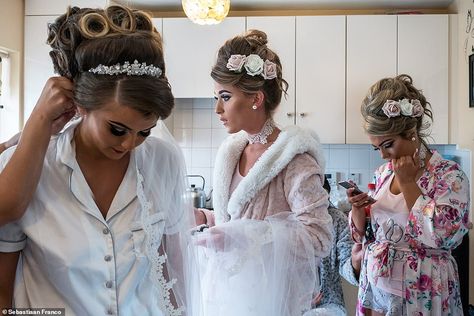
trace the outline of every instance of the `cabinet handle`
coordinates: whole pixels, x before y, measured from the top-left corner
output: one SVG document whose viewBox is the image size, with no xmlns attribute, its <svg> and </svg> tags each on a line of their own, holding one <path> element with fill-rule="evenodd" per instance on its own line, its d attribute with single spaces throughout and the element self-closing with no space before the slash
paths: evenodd
<svg viewBox="0 0 474 316">
<path fill-rule="evenodd" d="M 298 114 L 300 115 L 299 116 L 303 118 L 304 117 L 306 116 L 306 113 L 302 112 Z"/>
<path fill-rule="evenodd" d="M 291 117 L 295 114 L 292 112 L 287 112 L 286 115 L 287 117 Z"/>
</svg>

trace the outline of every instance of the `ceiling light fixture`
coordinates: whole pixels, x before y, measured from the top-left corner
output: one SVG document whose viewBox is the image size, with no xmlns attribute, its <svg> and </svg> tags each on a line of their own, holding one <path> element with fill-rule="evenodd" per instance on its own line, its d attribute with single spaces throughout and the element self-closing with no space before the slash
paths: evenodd
<svg viewBox="0 0 474 316">
<path fill-rule="evenodd" d="M 193 22 L 197 24 L 204 25 L 208 25 L 217 24 L 223 21 L 223 20 L 227 15 L 229 11 L 230 5 L 230 0 L 182 0 L 182 5 L 185 13 L 188 18 Z"/>
</svg>

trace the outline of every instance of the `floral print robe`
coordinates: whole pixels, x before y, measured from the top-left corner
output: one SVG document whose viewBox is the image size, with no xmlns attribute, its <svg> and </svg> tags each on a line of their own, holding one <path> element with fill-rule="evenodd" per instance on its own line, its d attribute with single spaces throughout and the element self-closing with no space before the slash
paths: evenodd
<svg viewBox="0 0 474 316">
<path fill-rule="evenodd" d="M 463 315 L 459 290 L 459 280 L 456 263 L 450 252 L 460 244 L 470 225 L 468 217 L 470 200 L 468 179 L 457 163 L 442 158 L 435 150 L 424 173 L 417 182 L 422 192 L 409 213 L 408 220 L 405 227 L 405 240 L 409 246 L 409 251 L 405 253 L 403 290 L 404 294 L 404 308 L 403 315 L 438 315 L 443 316 L 451 315 L 456 316 Z M 372 286 L 368 283 L 367 270 L 377 271 L 382 276 L 388 276 L 390 272 L 390 266 L 396 251 L 388 244 L 376 240 L 369 244 L 363 261 L 359 287 L 357 315 L 364 315 L 364 310 L 362 302 L 367 290 Z M 388 180 L 393 173 L 392 164 L 388 162 L 380 167 L 376 172 L 376 193 L 385 185 L 390 185 Z M 376 258 L 374 266 L 367 267 L 368 255 Z M 372 224 L 374 232 L 379 228 Z"/>
</svg>

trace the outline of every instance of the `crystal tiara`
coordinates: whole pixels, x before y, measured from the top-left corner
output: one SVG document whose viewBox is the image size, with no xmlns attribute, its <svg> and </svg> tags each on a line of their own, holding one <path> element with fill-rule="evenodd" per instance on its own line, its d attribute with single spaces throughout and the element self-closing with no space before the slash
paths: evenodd
<svg viewBox="0 0 474 316">
<path fill-rule="evenodd" d="M 162 71 L 160 68 L 153 65 L 146 65 L 146 63 L 140 63 L 136 60 L 131 64 L 127 61 L 122 64 L 118 63 L 115 65 L 107 66 L 100 64 L 97 67 L 89 69 L 88 72 L 101 75 L 118 75 L 125 74 L 128 76 L 139 76 L 146 75 L 156 77 L 161 77 Z"/>
</svg>

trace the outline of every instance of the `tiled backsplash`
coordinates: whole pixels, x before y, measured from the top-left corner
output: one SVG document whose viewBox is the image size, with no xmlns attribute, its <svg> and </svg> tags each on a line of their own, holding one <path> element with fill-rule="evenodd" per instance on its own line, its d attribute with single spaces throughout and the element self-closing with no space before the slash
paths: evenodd
<svg viewBox="0 0 474 316">
<path fill-rule="evenodd" d="M 214 99 L 176 99 L 176 107 L 173 113 L 172 121 L 170 125 L 173 134 L 183 151 L 188 171 L 188 174 L 198 174 L 203 176 L 206 180 L 205 190 L 207 194 L 212 186 L 212 171 L 217 150 L 221 143 L 228 135 L 226 130 L 223 126 L 214 112 Z M 201 182 L 197 179 L 189 179 L 190 182 L 200 186 Z"/>
<path fill-rule="evenodd" d="M 176 107 L 172 116 L 167 123 L 183 151 L 189 174 L 198 174 L 204 176 L 206 180 L 205 190 L 207 194 L 212 187 L 212 172 L 214 165 L 214 161 L 218 147 L 228 134 L 214 112 L 214 99 L 176 99 Z M 324 153 L 326 161 L 326 173 L 335 174 L 342 180 L 348 178 L 351 173 L 360 174 L 359 187 L 366 188 L 368 183 L 372 180 L 374 170 L 383 163 L 379 152 L 373 150 L 370 144 L 357 145 L 333 144 L 323 144 Z M 460 163 L 467 175 L 470 175 L 470 165 L 471 153 L 467 150 L 458 150 L 455 145 L 438 145 L 429 147 L 437 149 L 442 155 L 451 155 Z M 201 186 L 201 181 L 197 179 L 190 179 L 191 183 Z"/>
</svg>

